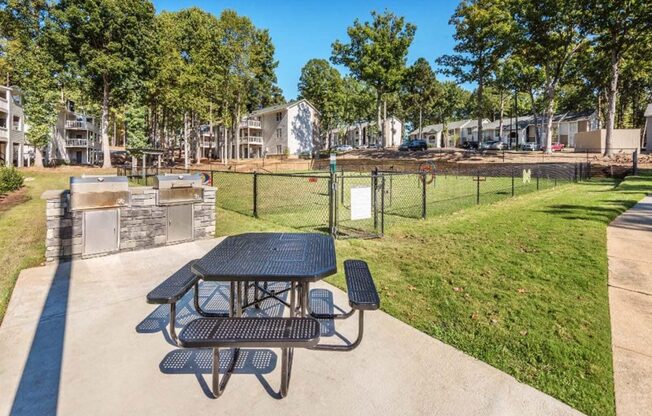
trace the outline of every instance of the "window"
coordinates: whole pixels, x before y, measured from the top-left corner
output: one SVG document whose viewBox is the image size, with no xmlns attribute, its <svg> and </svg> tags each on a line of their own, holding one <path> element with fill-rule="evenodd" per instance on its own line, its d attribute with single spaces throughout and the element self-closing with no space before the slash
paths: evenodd
<svg viewBox="0 0 652 416">
<path fill-rule="evenodd" d="M 282 154 L 283 152 L 283 146 L 281 145 L 277 145 L 276 148 L 277 154 Z"/>
<path fill-rule="evenodd" d="M 276 131 L 276 137 L 277 139 L 281 139 L 282 137 L 282 129 L 280 128 L 279 127 Z"/>
<path fill-rule="evenodd" d="M 467 128 L 467 134 L 470 134 L 468 135 L 472 134 L 472 132 L 473 128 Z"/>
<path fill-rule="evenodd" d="M 276 115 L 276 120 L 277 122 L 281 121 L 283 117 L 283 113 L 281 112 L 277 112 Z"/>
</svg>

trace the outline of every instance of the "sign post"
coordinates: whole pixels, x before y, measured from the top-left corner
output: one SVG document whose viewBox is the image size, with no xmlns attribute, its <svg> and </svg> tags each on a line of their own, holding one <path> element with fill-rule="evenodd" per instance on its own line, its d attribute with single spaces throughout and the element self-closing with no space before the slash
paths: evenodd
<svg viewBox="0 0 652 416">
<path fill-rule="evenodd" d="M 330 156 L 330 165 L 329 163 L 330 168 L 330 172 L 331 174 L 335 174 L 336 170 L 336 155 L 335 153 L 331 153 Z"/>
</svg>

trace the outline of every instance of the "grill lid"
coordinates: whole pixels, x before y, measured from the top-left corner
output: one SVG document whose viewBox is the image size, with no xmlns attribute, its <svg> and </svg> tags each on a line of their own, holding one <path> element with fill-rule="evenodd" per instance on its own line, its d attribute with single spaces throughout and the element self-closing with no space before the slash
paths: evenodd
<svg viewBox="0 0 652 416">
<path fill-rule="evenodd" d="M 193 187 L 202 187 L 202 180 L 200 175 L 196 174 L 167 174 L 163 175 L 157 175 L 154 179 L 154 189 L 188 188 Z"/>
<path fill-rule="evenodd" d="M 129 205 L 129 196 L 128 181 L 127 177 L 107 175 L 89 176 L 85 175 L 81 177 L 70 177 L 70 209 L 74 210 L 104 208 L 119 207 Z"/>
</svg>

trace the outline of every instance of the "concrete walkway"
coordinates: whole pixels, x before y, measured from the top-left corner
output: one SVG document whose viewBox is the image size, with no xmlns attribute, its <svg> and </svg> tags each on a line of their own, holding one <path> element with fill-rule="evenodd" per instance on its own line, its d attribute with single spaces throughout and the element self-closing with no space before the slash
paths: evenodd
<svg viewBox="0 0 652 416">
<path fill-rule="evenodd" d="M 217 239 L 24 270 L 20 275 L 0 332 L 0 414 L 31 415 L 112 415 L 119 414 L 164 415 L 375 415 L 575 415 L 579 413 L 555 399 L 517 381 L 512 377 L 424 334 L 380 311 L 367 314 L 364 339 L 360 347 L 349 353 L 296 350 L 289 395 L 284 400 L 278 400 L 280 378 L 278 350 L 246 350 L 222 397 L 216 401 L 207 397 L 212 361 L 210 350 L 183 350 L 170 343 L 166 328 L 168 309 L 146 304 L 145 296 L 156 284 L 189 260 L 199 257 L 216 244 Z M 346 294 L 324 283 L 315 286 L 311 294 L 314 309 L 323 311 L 336 305 L 347 307 Z M 322 340 L 335 343 L 354 335 L 355 319 L 325 323 L 322 327 Z M 224 286 L 204 282 L 200 297 L 206 309 L 223 309 L 226 305 Z M 195 318 L 191 296 L 180 300 L 178 327 Z M 265 306 L 266 312 L 284 313 L 280 307 L 271 302 Z"/>
<path fill-rule="evenodd" d="M 618 416 L 650 415 L 652 407 L 652 196 L 649 196 L 612 222 L 608 228 L 609 286 L 609 298 L 611 318 L 616 406 Z"/>
</svg>

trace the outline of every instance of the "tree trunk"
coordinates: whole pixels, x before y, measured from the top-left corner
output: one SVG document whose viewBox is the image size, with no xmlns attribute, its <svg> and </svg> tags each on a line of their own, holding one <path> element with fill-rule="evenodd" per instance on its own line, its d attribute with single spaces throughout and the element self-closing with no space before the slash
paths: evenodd
<svg viewBox="0 0 652 416">
<path fill-rule="evenodd" d="M 240 95 L 238 94 L 236 102 L 236 107 L 234 110 L 234 131 L 235 143 L 236 161 L 240 160 L 240 130 L 239 126 L 240 122 Z"/>
<path fill-rule="evenodd" d="M 503 127 L 504 107 L 504 94 L 502 90 L 501 89 L 500 95 L 500 99 L 499 120 L 499 140 L 501 140 L 502 142 L 503 136 Z"/>
<path fill-rule="evenodd" d="M 608 95 L 608 105 L 606 129 L 605 150 L 605 155 L 608 156 L 612 155 L 614 151 L 612 144 L 615 119 L 616 104 L 617 100 L 617 91 L 619 72 L 619 54 L 614 50 L 611 55 L 611 77 Z"/>
<path fill-rule="evenodd" d="M 189 168 L 189 139 L 188 118 L 187 113 L 184 113 L 183 119 L 184 133 L 184 168 L 187 169 Z"/>
<path fill-rule="evenodd" d="M 423 108 L 419 107 L 419 139 L 422 140 L 423 140 L 422 126 L 422 109 Z"/>
<path fill-rule="evenodd" d="M 383 116 L 381 132 L 381 136 L 382 146 L 386 148 L 388 144 L 386 127 L 387 117 L 387 113 L 386 100 L 383 100 Z"/>
<path fill-rule="evenodd" d="M 380 92 L 378 92 L 377 95 L 377 123 L 378 131 L 382 133 L 382 101 Z M 376 144 L 377 142 L 377 137 L 376 139 Z"/>
<path fill-rule="evenodd" d="M 545 130 L 545 153 L 552 153 L 552 127 L 553 123 L 554 103 L 554 86 L 548 86 L 546 94 L 548 103 L 547 104 L 545 114 L 546 129 Z"/>
<path fill-rule="evenodd" d="M 538 114 L 536 108 L 534 94 L 533 90 L 530 87 L 529 94 L 531 102 L 531 106 L 533 117 L 535 132 L 535 138 L 537 145 L 541 145 L 541 141 L 539 129 L 539 121 Z M 526 142 L 529 138 L 527 130 L 526 129 Z"/>
<path fill-rule="evenodd" d="M 40 168 L 44 167 L 43 166 L 43 155 L 41 149 L 37 147 L 35 147 L 35 155 L 34 166 Z M 29 157 L 28 160 L 29 162 Z"/>
<path fill-rule="evenodd" d="M 109 102 L 110 92 L 108 79 L 107 75 L 103 75 L 103 91 L 101 115 L 101 138 L 103 153 L 103 163 L 102 167 L 106 169 L 112 167 L 108 133 L 109 111 Z"/>
<path fill-rule="evenodd" d="M 478 81 L 477 98 L 477 107 L 476 111 L 477 121 L 477 141 L 479 144 L 482 140 L 482 133 L 483 135 L 482 126 L 482 112 L 483 90 L 483 84 L 484 78 L 481 70 Z"/>
</svg>

